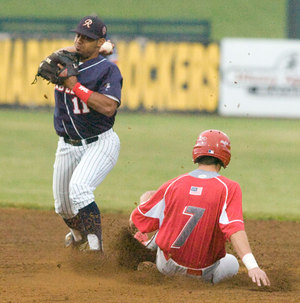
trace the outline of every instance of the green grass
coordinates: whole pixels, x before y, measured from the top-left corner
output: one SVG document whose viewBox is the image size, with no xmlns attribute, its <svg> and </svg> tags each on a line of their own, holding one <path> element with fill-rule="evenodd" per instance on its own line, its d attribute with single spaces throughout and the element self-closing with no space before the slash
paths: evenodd
<svg viewBox="0 0 300 303">
<path fill-rule="evenodd" d="M 115 129 L 121 140 L 121 152 L 117 165 L 95 192 L 97 202 L 102 211 L 129 212 L 138 200 L 141 193 L 150 189 L 155 189 L 169 179 L 196 168 L 191 159 L 192 148 L 200 131 L 210 128 L 222 129 L 230 135 L 232 143 L 232 161 L 227 169 L 221 172 L 226 176 L 239 182 L 243 191 L 244 215 L 249 218 L 292 220 L 300 220 L 300 188 L 297 183 L 298 176 L 300 149 L 299 130 L 300 120 L 225 118 L 207 115 L 183 115 L 130 113 L 120 112 L 117 117 Z M 0 110 L 0 206 L 11 206 L 46 209 L 53 209 L 52 186 L 52 172 L 57 140 L 52 124 L 52 112 L 42 111 L 24 111 Z"/>
<path fill-rule="evenodd" d="M 29 0 L 25 1 L 13 0 L 0 0 L 0 16 L 5 17 L 25 16 L 34 17 L 74 17 L 79 19 L 85 15 L 94 13 L 104 18 L 141 19 L 166 19 L 170 20 L 209 19 L 212 23 L 212 39 L 219 40 L 224 37 L 247 37 L 270 38 L 284 38 L 286 35 L 286 0 L 253 0 L 249 1 L 233 0 L 219 1 L 221 0 L 191 0 L 187 1 L 175 0 L 155 0 L 151 1 L 141 0 L 124 0 L 96 1 L 88 0 L 84 1 L 74 0 L 69 0 L 61 1 L 57 0 L 47 1 L 41 1 Z"/>
</svg>

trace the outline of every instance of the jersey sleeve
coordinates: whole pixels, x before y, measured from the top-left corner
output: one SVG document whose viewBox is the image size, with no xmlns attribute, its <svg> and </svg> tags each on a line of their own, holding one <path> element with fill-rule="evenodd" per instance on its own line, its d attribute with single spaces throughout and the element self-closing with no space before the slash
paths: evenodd
<svg viewBox="0 0 300 303">
<path fill-rule="evenodd" d="M 115 64 L 111 63 L 105 75 L 101 81 L 101 83 L 99 87 L 98 92 L 116 101 L 120 106 L 121 102 L 121 92 L 123 81 L 123 79 L 119 69 Z"/>
<path fill-rule="evenodd" d="M 165 192 L 167 188 L 171 181 L 169 181 L 160 187 L 151 198 L 147 201 L 141 204 L 133 211 L 131 215 L 131 219 L 134 224 L 141 232 L 145 232 L 147 233 L 155 231 L 159 228 L 163 220 L 164 216 L 165 202 L 164 198 Z"/>
<path fill-rule="evenodd" d="M 226 239 L 229 239 L 231 235 L 240 230 L 244 230 L 244 225 L 242 209 L 242 192 L 239 184 L 234 182 L 226 187 L 225 196 L 225 203 L 224 203 L 221 215 L 219 219 L 219 225 L 221 230 L 225 236 Z"/>
</svg>

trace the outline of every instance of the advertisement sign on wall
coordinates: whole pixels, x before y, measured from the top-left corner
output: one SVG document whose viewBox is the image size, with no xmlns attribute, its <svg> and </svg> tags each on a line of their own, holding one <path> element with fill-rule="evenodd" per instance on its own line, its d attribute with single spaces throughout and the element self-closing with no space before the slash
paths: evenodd
<svg viewBox="0 0 300 303">
<path fill-rule="evenodd" d="M 117 41 L 118 64 L 124 79 L 122 93 L 122 107 L 132 110 L 143 108 L 147 110 L 216 112 L 218 104 L 219 80 L 219 46 L 216 42 L 205 45 L 200 43 L 178 42 L 161 42 L 149 41 L 143 44 L 136 40 L 130 41 Z M 73 41 L 57 39 L 52 40 L 22 39 L 0 38 L 0 64 L 2 68 L 0 75 L 0 104 L 32 106 L 54 106 L 54 86 L 40 79 L 32 86 L 40 61 L 57 49 L 73 44 Z M 10 77 L 13 70 L 14 76 Z"/>
<path fill-rule="evenodd" d="M 221 41 L 221 53 L 220 72 L 221 76 L 220 89 L 220 99 L 218 111 L 221 115 L 230 116 L 271 117 L 296 118 L 300 117 L 300 40 L 294 40 L 249 39 L 242 39 L 226 38 Z"/>
</svg>

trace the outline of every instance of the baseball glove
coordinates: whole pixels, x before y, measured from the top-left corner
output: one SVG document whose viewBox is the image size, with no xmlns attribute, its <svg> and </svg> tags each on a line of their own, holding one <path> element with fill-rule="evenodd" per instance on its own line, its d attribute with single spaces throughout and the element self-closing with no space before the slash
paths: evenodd
<svg viewBox="0 0 300 303">
<path fill-rule="evenodd" d="M 37 77 L 41 77 L 46 80 L 54 84 L 58 84 L 59 85 L 63 84 L 64 80 L 71 76 L 76 76 L 79 74 L 78 71 L 79 57 L 77 53 L 69 52 L 65 50 L 55 52 L 43 60 L 40 64 L 36 75 L 33 84 L 37 82 Z M 59 67 L 58 64 L 62 65 L 62 68 Z"/>
</svg>

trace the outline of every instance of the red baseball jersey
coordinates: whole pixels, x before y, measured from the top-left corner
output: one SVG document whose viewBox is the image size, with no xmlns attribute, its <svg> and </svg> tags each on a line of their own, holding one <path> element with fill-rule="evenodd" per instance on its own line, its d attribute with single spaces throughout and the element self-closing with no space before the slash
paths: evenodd
<svg viewBox="0 0 300 303">
<path fill-rule="evenodd" d="M 171 258 L 180 265 L 190 268 L 195 269 L 203 268 L 211 265 L 221 258 L 225 256 L 225 242 L 234 233 L 244 229 L 242 209 L 242 193 L 239 184 L 215 172 L 210 172 L 198 169 L 192 172 L 182 175 L 163 184 L 150 199 L 136 208 L 132 213 L 131 218 L 136 227 L 142 232 L 148 233 L 158 230 L 156 241 L 157 245 L 162 249 L 166 256 Z"/>
</svg>

